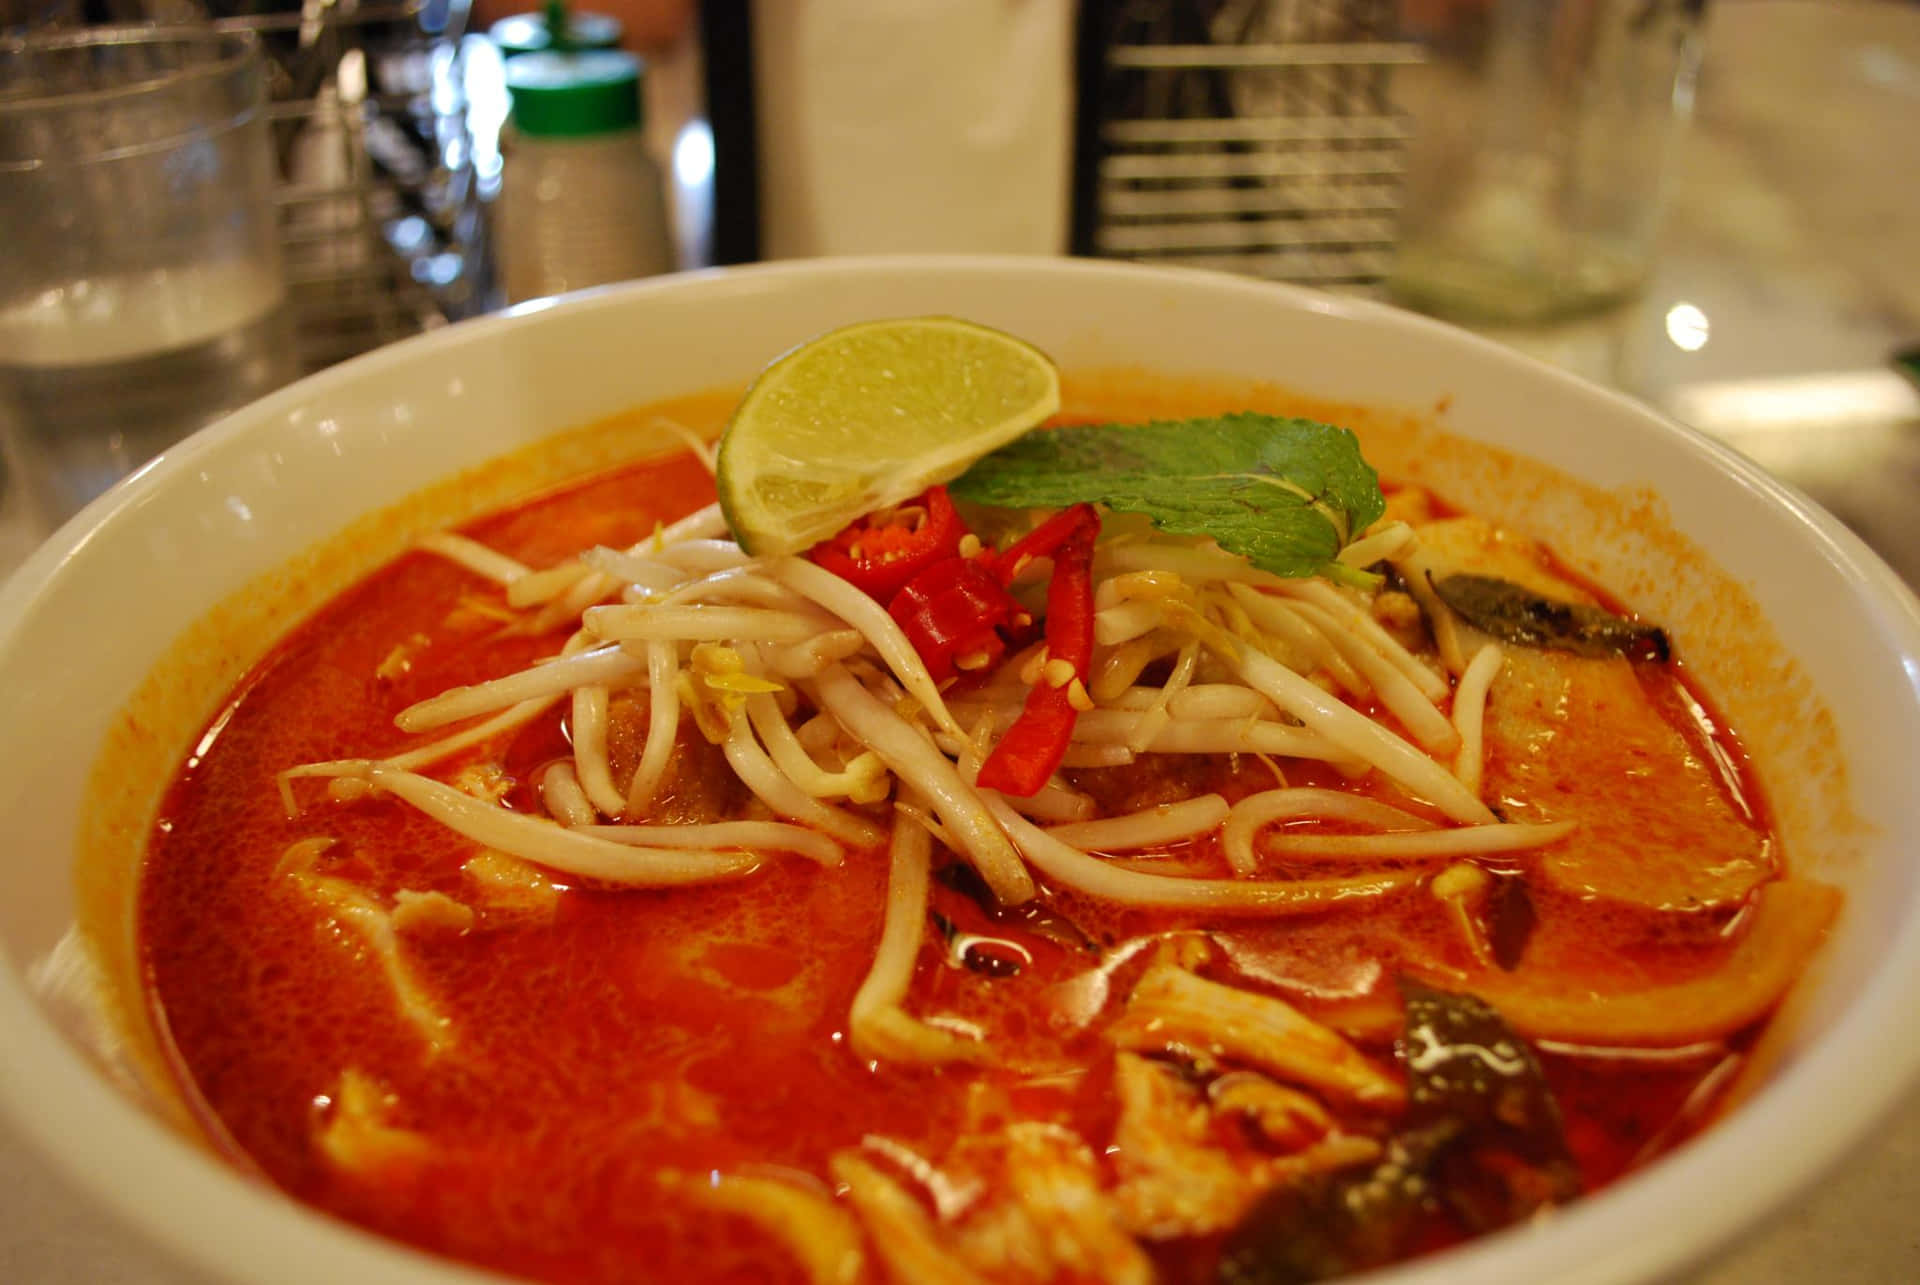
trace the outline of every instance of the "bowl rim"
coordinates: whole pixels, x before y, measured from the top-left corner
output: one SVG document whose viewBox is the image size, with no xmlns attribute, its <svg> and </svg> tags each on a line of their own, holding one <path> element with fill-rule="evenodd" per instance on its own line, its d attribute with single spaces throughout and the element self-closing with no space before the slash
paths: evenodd
<svg viewBox="0 0 1920 1285">
<path fill-rule="evenodd" d="M 1554 1216 L 1551 1242 L 1533 1225 L 1511 1228 L 1451 1250 L 1363 1277 L 1383 1285 L 1432 1285 L 1455 1279 L 1532 1282 L 1551 1264 L 1556 1280 L 1578 1284 L 1645 1279 L 1698 1264 L 1837 1166 L 1920 1081 L 1920 1028 L 1905 1019 L 1920 976 L 1920 920 L 1906 922 L 1874 973 L 1819 1044 L 1776 1072 L 1740 1108 L 1658 1163 Z M 31 554 L 0 589 L 0 653 L 77 552 L 132 519 L 144 501 L 266 422 L 333 387 L 540 322 L 548 311 L 620 310 L 689 291 L 778 290 L 845 273 L 1000 274 L 1034 280 L 1122 275 L 1187 290 L 1262 294 L 1276 309 L 1323 314 L 1447 346 L 1481 368 L 1530 370 L 1615 415 L 1637 417 L 1787 515 L 1854 599 L 1877 616 L 1902 650 L 1911 704 L 1920 705 L 1920 600 L 1868 546 L 1816 503 L 1720 443 L 1629 397 L 1449 325 L 1378 303 L 1201 270 L 1084 260 L 975 255 L 891 255 L 719 268 L 599 288 L 528 304 L 407 339 L 306 377 L 226 417 L 160 456 L 83 509 Z M 179 1138 L 127 1099 L 60 1033 L 23 984 L 26 963 L 0 947 L 0 1028 L 11 1034 L 0 1050 L 0 1114 L 83 1197 L 174 1259 L 234 1280 L 330 1281 L 353 1276 L 449 1283 L 503 1278 L 375 1235 L 313 1210 Z M 1757 1109 L 1789 1091 L 1823 1105 L 1817 1123 L 1791 1111 Z M 163 1211 L 149 1194 L 156 1181 L 169 1186 L 172 1212 Z M 1876 1056 L 1883 1073 L 1862 1081 L 1861 1056 Z M 1793 1166 L 1752 1162 L 1778 1154 L 1800 1157 Z M 182 1222 L 178 1209 L 226 1211 Z"/>
</svg>

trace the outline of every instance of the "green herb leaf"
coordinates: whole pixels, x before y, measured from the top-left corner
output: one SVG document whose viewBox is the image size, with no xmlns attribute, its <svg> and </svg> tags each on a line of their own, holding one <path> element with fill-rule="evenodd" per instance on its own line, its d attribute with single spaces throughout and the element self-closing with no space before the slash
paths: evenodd
<svg viewBox="0 0 1920 1285">
<path fill-rule="evenodd" d="M 1164 532 L 1212 537 L 1223 549 L 1246 557 L 1256 566 L 1281 576 L 1302 577 L 1329 571 L 1346 577 L 1353 571 L 1333 562 L 1338 552 L 1385 512 L 1376 474 L 1363 458 L 1351 431 L 1315 422 L 1242 412 L 1216 418 L 1137 425 L 1071 426 L 1032 432 L 981 459 L 948 488 L 955 496 L 978 503 L 1009 507 L 1060 507 L 1087 500 L 1146 515 Z"/>
</svg>

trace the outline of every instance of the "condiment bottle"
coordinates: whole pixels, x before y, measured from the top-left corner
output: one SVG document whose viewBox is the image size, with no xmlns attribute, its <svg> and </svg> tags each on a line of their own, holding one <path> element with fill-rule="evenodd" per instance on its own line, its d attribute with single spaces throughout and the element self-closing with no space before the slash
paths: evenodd
<svg viewBox="0 0 1920 1285">
<path fill-rule="evenodd" d="M 512 106 L 503 146 L 502 186 L 494 214 L 503 289 L 510 303 L 667 271 L 674 265 L 662 176 L 642 137 L 642 63 L 630 54 L 610 50 L 531 53 L 512 58 L 504 69 Z"/>
</svg>

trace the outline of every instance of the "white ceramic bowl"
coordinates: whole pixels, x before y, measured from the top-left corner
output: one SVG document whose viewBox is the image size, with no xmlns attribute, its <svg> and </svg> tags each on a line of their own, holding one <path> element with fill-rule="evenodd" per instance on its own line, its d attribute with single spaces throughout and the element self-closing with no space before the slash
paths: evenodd
<svg viewBox="0 0 1920 1285">
<path fill-rule="evenodd" d="M 1617 1282 L 1647 1278 L 1696 1261 L 1832 1167 L 1913 1081 L 1920 1054 L 1910 997 L 1920 992 L 1920 801 L 1910 776 L 1920 754 L 1920 611 L 1895 576 L 1835 521 L 1727 451 L 1618 397 L 1445 327 L 1387 309 L 1236 279 L 1072 261 L 917 259 L 809 263 L 677 278 L 599 292 L 414 339 L 306 380 L 205 431 L 89 508 L 27 562 L 0 598 L 0 930 L 0 1108 L 93 1201 L 200 1269 L 231 1280 L 443 1282 L 481 1278 L 312 1214 L 183 1140 L 111 1074 L 114 1032 L 91 1020 L 87 960 L 71 932 L 79 896 L 72 867 L 89 769 L 122 704 L 168 645 L 213 607 L 363 515 L 465 467 L 635 403 L 744 379 L 775 353 L 834 324 L 878 316 L 946 312 L 1003 327 L 1043 345 L 1067 368 L 1137 363 L 1154 371 L 1258 377 L 1327 397 L 1443 412 L 1447 430 L 1535 457 L 1592 485 L 1582 503 L 1493 474 L 1455 478 L 1442 489 L 1474 508 L 1550 537 L 1581 567 L 1675 631 L 1687 658 L 1752 748 L 1798 867 L 1846 888 L 1849 902 L 1832 940 L 1770 1042 L 1770 1072 L 1732 1117 L 1646 1171 L 1543 1225 L 1520 1228 L 1388 1274 L 1395 1281 Z M 183 751 L 208 697 L 190 692 L 136 731 Z M 208 660 L 212 673 L 236 672 L 271 639 Z M 143 821 L 159 781 L 122 783 Z M 298 577 L 282 576 L 273 591 L 298 594 Z M 1726 574 L 1699 572 L 1701 552 Z"/>
</svg>

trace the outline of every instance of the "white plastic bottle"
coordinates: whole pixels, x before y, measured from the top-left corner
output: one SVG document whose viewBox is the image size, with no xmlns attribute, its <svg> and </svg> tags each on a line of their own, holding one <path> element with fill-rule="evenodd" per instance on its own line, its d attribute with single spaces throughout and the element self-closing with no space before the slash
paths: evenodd
<svg viewBox="0 0 1920 1285">
<path fill-rule="evenodd" d="M 504 70 L 513 107 L 504 145 L 502 185 L 495 210 L 497 255 L 504 291 L 510 303 L 668 271 L 674 267 L 662 174 L 643 143 L 641 99 L 642 65 L 636 57 L 616 50 L 563 53 L 537 52 L 511 58 Z"/>
</svg>

